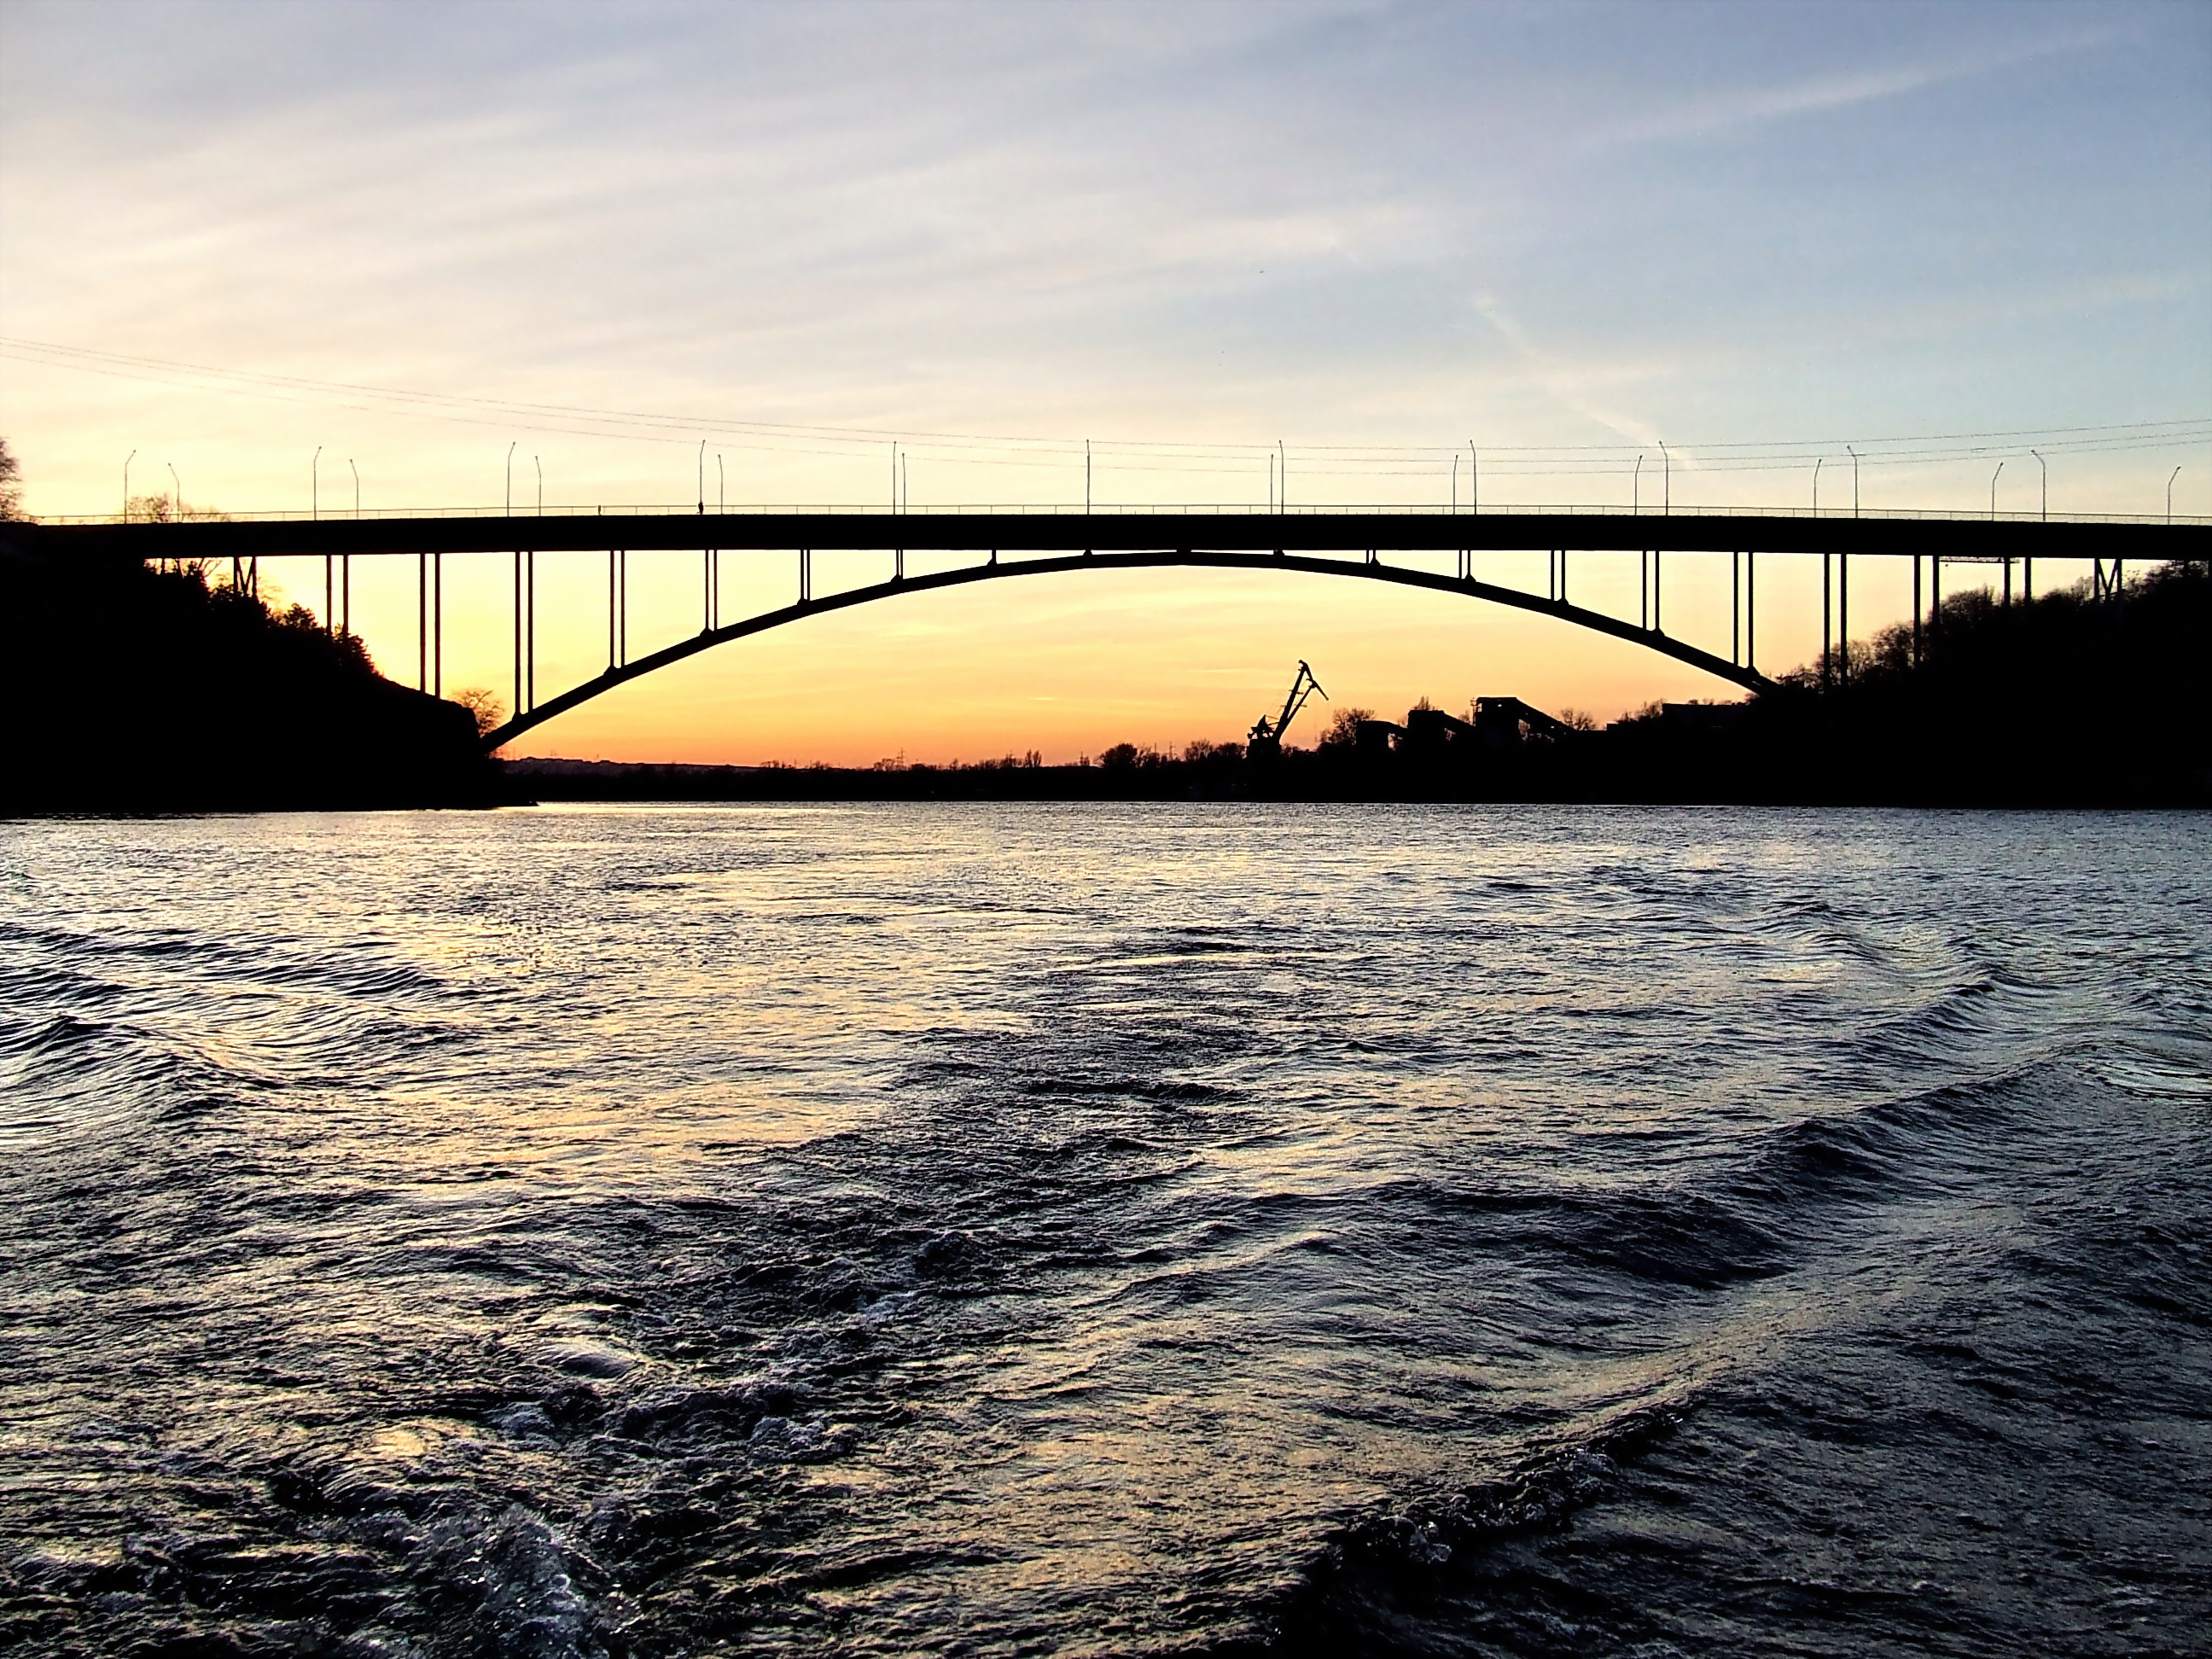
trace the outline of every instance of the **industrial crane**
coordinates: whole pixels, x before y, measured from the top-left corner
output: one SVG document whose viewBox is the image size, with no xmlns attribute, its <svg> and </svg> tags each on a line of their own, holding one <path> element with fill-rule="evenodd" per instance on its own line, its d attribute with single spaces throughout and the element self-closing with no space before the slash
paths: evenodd
<svg viewBox="0 0 2212 1659">
<path fill-rule="evenodd" d="M 1284 733 L 1310 695 L 1318 692 L 1328 702 L 1328 694 L 1322 690 L 1306 661 L 1301 660 L 1281 713 L 1272 723 L 1264 714 L 1250 731 L 1247 750 L 1248 758 L 1255 759 L 1279 757 Z"/>
</svg>

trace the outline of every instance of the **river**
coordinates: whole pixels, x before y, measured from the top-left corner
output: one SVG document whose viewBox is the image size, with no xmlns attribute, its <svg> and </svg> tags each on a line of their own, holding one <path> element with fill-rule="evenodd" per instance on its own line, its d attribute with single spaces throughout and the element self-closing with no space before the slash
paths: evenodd
<svg viewBox="0 0 2212 1659">
<path fill-rule="evenodd" d="M 0 1643 L 32 1653 L 597 1656 L 708 1654 L 2204 1654 L 2212 1613 L 2212 829 L 2206 815 L 901 803 L 0 823 Z"/>
</svg>

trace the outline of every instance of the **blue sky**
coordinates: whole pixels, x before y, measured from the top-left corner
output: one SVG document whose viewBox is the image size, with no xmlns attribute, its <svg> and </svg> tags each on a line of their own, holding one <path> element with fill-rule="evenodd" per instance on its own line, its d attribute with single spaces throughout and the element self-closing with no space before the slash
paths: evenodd
<svg viewBox="0 0 2212 1659">
<path fill-rule="evenodd" d="M 40 512 L 110 511 L 128 451 L 192 498 L 240 508 L 306 506 L 312 448 L 352 459 L 375 506 L 497 501 L 509 442 L 544 466 L 552 500 L 688 501 L 705 430 L 742 501 L 879 501 L 890 434 L 908 434 L 915 501 L 1064 500 L 1080 490 L 1080 440 L 1097 445 L 1102 499 L 1259 500 L 1273 442 L 1294 451 L 1294 498 L 1441 499 L 1452 445 L 1487 446 L 1486 500 L 1627 501 L 1633 452 L 1668 441 L 1678 501 L 1802 502 L 1813 455 L 1925 434 L 2038 432 L 2212 416 L 2212 4 L 1505 4 L 76 5 L 11 0 L 0 11 L 0 410 Z M 2052 455 L 2053 509 L 2152 511 L 2175 464 L 2179 509 L 2212 512 L 2212 448 L 2130 445 L 2123 434 Z M 1869 468 L 1869 504 L 1964 507 L 1985 501 L 1990 464 L 1979 456 Z M 282 398 L 120 357 L 296 379 Z M 1729 444 L 1774 444 L 1761 467 L 1722 467 Z M 325 382 L 434 394 L 429 402 L 337 392 Z M 563 404 L 557 417 L 452 400 Z"/>
</svg>

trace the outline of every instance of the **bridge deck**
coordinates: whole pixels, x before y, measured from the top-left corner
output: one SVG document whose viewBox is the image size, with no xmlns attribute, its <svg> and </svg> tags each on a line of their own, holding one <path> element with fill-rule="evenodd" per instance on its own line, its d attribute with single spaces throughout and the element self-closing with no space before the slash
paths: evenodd
<svg viewBox="0 0 2212 1659">
<path fill-rule="evenodd" d="M 1787 514 L 1426 513 L 1377 511 L 1339 513 L 856 514 L 820 512 L 280 520 L 151 524 L 13 525 L 9 535 L 35 549 L 177 558 L 670 549 L 906 549 L 920 550 L 1124 551 L 1186 547 L 1251 552 L 1437 551 L 1540 550 L 1886 554 L 1944 556 L 2168 559 L 2212 554 L 2212 526 L 2068 520 L 2023 521 L 1981 518 L 1810 518 Z"/>
</svg>

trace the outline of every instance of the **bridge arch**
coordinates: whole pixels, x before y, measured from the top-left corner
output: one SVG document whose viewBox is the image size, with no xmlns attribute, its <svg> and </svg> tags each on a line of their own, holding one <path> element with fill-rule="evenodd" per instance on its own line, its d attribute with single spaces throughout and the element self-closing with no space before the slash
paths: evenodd
<svg viewBox="0 0 2212 1659">
<path fill-rule="evenodd" d="M 1092 570 L 1188 568 L 1289 571 L 1369 580 L 1474 599 L 1547 616 L 1655 651 L 1751 690 L 1769 690 L 1774 683 L 1754 670 L 1651 629 L 1589 609 L 1469 577 L 1449 576 L 1382 563 L 1371 558 L 1356 562 L 1298 553 L 1179 549 L 1152 550 L 1092 552 L 1007 560 L 911 577 L 901 577 L 799 602 L 701 633 L 610 669 L 515 716 L 487 733 L 482 740 L 488 751 L 608 691 L 714 647 L 823 614 L 906 595 L 1006 578 Z"/>
</svg>

